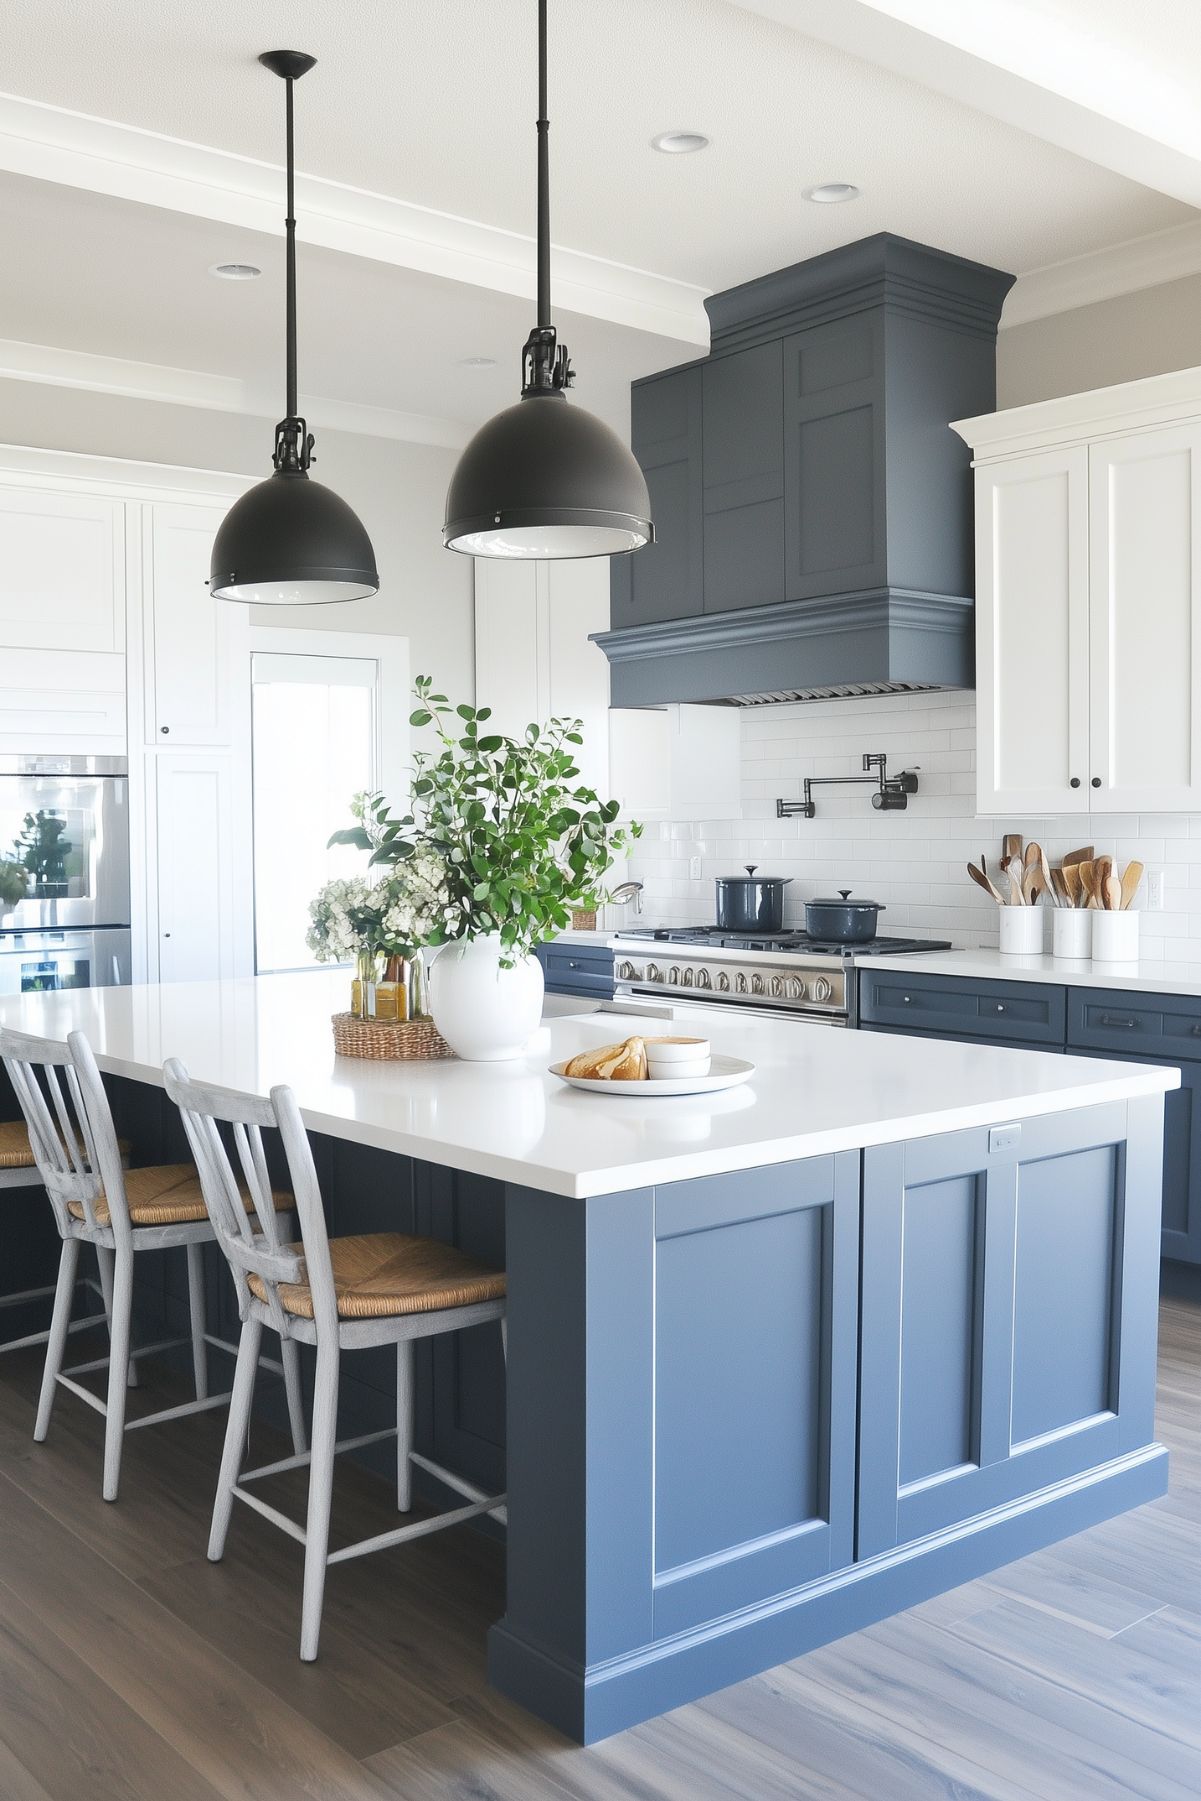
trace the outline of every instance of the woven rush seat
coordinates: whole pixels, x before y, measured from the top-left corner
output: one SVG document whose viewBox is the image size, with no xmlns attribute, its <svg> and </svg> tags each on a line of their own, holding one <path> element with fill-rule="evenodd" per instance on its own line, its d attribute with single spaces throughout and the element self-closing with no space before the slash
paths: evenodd
<svg viewBox="0 0 1201 1801">
<path fill-rule="evenodd" d="M 206 1220 L 207 1214 L 197 1170 L 190 1163 L 131 1169 L 124 1174 L 130 1221 L 135 1226 L 157 1226 L 196 1223 Z M 103 1228 L 111 1222 L 107 1200 L 102 1194 L 93 1204 L 96 1223 Z M 288 1211 L 295 1205 L 293 1197 L 289 1192 L 272 1190 L 272 1199 L 277 1211 Z M 67 1211 L 78 1221 L 86 1218 L 83 1202 L 70 1200 Z M 240 1187 L 241 1200 L 249 1213 L 253 1204 L 248 1190 Z"/>
<path fill-rule="evenodd" d="M 427 1238 L 396 1233 L 342 1236 L 328 1241 L 339 1316 L 346 1319 L 382 1318 L 433 1312 L 494 1300 L 505 1295 L 506 1275 L 454 1247 Z M 311 1320 L 314 1316 L 312 1296 L 307 1283 L 279 1284 L 279 1300 L 286 1313 Z M 249 1289 L 261 1302 L 267 1299 L 266 1285 L 256 1273 L 247 1277 Z M 303 1245 L 295 1244 L 289 1248 L 303 1256 Z"/>
<path fill-rule="evenodd" d="M 0 1169 L 31 1168 L 35 1166 L 35 1160 L 31 1146 L 25 1121 L 21 1120 L 0 1122 Z M 130 1153 L 129 1140 L 119 1139 L 118 1148 L 123 1159 Z"/>
<path fill-rule="evenodd" d="M 23 1120 L 0 1122 L 0 1169 L 13 1169 L 33 1167 L 35 1162 L 30 1144 L 26 1124 Z"/>
</svg>

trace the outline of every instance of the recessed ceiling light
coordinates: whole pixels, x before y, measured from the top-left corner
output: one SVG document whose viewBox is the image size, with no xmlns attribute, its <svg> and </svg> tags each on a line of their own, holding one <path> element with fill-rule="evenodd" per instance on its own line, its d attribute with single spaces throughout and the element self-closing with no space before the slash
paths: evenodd
<svg viewBox="0 0 1201 1801">
<path fill-rule="evenodd" d="M 495 366 L 497 361 L 495 357 L 484 355 L 473 355 L 459 359 L 459 366 L 471 369 L 481 369 Z"/>
<path fill-rule="evenodd" d="M 697 132 L 674 130 L 659 134 L 651 140 L 652 148 L 662 153 L 676 155 L 696 152 L 708 147 L 710 140 L 705 136 Z"/>
<path fill-rule="evenodd" d="M 262 273 L 261 267 L 243 262 L 228 262 L 210 265 L 209 273 L 218 278 L 233 281 L 248 281 L 259 277 Z"/>
<path fill-rule="evenodd" d="M 812 202 L 823 204 L 838 204 L 854 200 L 861 196 L 860 188 L 848 182 L 831 182 L 809 188 L 804 191 L 804 198 Z"/>
</svg>

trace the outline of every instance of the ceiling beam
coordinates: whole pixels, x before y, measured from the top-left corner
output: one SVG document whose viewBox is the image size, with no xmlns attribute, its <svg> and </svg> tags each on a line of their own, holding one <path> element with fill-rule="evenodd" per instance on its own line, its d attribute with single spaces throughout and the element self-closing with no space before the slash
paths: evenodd
<svg viewBox="0 0 1201 1801">
<path fill-rule="evenodd" d="M 279 236 L 283 233 L 283 171 L 274 165 L 16 96 L 0 94 L 0 170 Z M 535 293 L 535 239 L 341 183 L 297 172 L 298 239 L 309 244 L 531 300 Z M 556 302 L 562 309 L 678 341 L 682 346 L 707 348 L 709 340 L 704 288 L 560 247 L 551 249 Z"/>
<path fill-rule="evenodd" d="M 768 0 L 734 0 L 738 5 L 905 77 L 1151 189 L 1201 208 L 1201 122 L 1169 72 L 1142 68 L 1133 80 L 1128 47 L 1108 40 L 1094 20 L 1086 32 L 1032 0 Z"/>
</svg>

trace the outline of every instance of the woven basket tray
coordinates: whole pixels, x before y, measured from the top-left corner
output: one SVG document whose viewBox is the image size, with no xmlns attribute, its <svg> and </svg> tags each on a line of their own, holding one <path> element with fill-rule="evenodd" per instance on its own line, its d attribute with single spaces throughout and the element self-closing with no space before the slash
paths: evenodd
<svg viewBox="0 0 1201 1801">
<path fill-rule="evenodd" d="M 451 1058 L 454 1054 L 428 1017 L 404 1022 L 364 1020 L 346 1012 L 331 1016 L 336 1054 L 378 1060 L 429 1060 Z"/>
</svg>

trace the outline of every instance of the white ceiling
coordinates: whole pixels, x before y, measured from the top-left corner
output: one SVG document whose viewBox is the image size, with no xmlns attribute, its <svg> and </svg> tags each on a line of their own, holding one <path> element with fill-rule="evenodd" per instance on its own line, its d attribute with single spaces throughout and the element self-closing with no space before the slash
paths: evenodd
<svg viewBox="0 0 1201 1801">
<path fill-rule="evenodd" d="M 0 129 L 0 338 L 223 375 L 240 384 L 248 409 L 274 411 L 280 244 L 272 234 L 282 130 L 282 89 L 254 60 L 259 50 L 289 43 L 320 58 L 297 92 L 298 164 L 326 187 L 301 190 L 301 228 L 321 240 L 302 250 L 302 385 L 311 395 L 445 421 L 462 433 L 514 393 L 518 350 L 527 325 L 534 144 L 533 0 L 345 0 L 320 6 L 273 0 L 213 0 L 187 9 L 152 0 L 6 0 L 3 81 L 10 95 L 135 128 L 85 163 L 64 161 L 52 140 L 81 131 L 79 121 L 46 113 Z M 699 295 L 876 231 L 890 230 L 1022 274 L 1196 221 L 1186 182 L 1131 180 L 1158 121 L 1172 157 L 1191 151 L 1171 122 L 1201 115 L 1201 6 L 1180 0 L 990 0 L 853 0 L 551 0 L 552 227 L 556 245 L 592 258 L 562 323 L 580 374 L 579 398 L 620 424 L 630 377 L 698 353 Z M 186 154 L 187 144 L 212 147 L 201 180 L 136 183 L 129 170 Z M 320 216 L 379 210 L 407 202 L 385 234 L 342 236 Z M 711 149 L 693 157 L 659 157 L 647 147 L 655 132 L 686 126 L 711 136 Z M 865 197 L 843 208 L 808 205 L 801 190 L 829 179 L 857 182 Z M 224 285 L 204 275 L 210 261 L 258 261 L 262 282 Z M 418 248 L 426 231 L 461 239 L 453 269 Z M 458 365 L 464 355 L 496 355 L 499 368 L 470 373 Z M 243 182 L 254 185 L 258 211 L 223 200 Z M 497 255 L 521 265 L 497 279 Z"/>
</svg>

